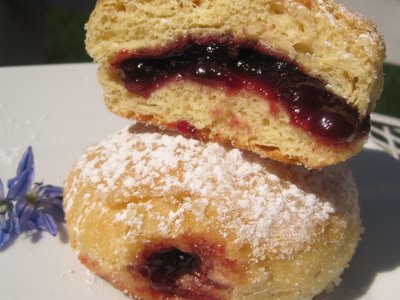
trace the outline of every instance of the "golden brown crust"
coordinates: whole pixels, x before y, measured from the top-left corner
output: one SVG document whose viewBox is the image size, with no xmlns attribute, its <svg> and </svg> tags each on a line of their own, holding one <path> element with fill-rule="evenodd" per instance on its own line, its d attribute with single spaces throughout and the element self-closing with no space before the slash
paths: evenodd
<svg viewBox="0 0 400 300">
<path fill-rule="evenodd" d="M 346 161 L 350 157 L 356 155 L 363 146 L 365 142 L 365 138 L 360 138 L 355 142 L 350 145 L 341 146 L 318 145 L 318 150 L 312 148 L 313 154 L 303 157 L 285 155 L 279 148 L 268 146 L 243 144 L 240 140 L 228 139 L 218 136 L 210 136 L 208 129 L 206 134 L 202 134 L 201 139 L 203 141 L 212 141 L 227 145 L 231 145 L 243 150 L 248 150 L 259 155 L 264 158 L 268 158 L 283 163 L 301 165 L 305 166 L 310 169 L 320 169 L 324 167 Z M 137 115 L 133 112 L 127 113 L 116 111 L 111 107 L 109 107 L 110 111 L 128 119 L 136 120 L 145 124 L 148 124 L 162 128 L 169 128 L 169 124 L 161 122 L 150 115 Z M 318 156 L 319 160 L 314 158 Z"/>
<path fill-rule="evenodd" d="M 153 128 L 136 125 L 130 129 L 126 128 L 102 141 L 99 145 L 89 148 L 66 179 L 64 207 L 71 244 L 78 252 L 82 263 L 126 293 L 144 299 L 184 299 L 152 289 L 148 279 L 139 272 L 144 253 L 157 248 L 177 248 L 187 253 L 194 253 L 201 258 L 201 264 L 208 266 L 201 272 L 209 279 L 195 283 L 197 291 L 208 299 L 305 299 L 319 293 L 338 277 L 352 256 L 360 234 L 360 224 L 356 190 L 349 170 L 343 166 L 329 167 L 322 171 L 308 171 L 300 167 L 283 165 L 231 148 L 226 148 L 214 143 L 205 143 L 161 132 Z M 194 284 L 193 277 L 188 276 L 181 279 L 181 285 Z"/>
</svg>

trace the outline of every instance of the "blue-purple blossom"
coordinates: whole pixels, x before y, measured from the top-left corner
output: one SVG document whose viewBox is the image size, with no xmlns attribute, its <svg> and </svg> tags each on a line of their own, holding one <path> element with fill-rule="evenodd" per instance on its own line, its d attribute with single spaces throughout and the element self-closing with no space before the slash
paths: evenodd
<svg viewBox="0 0 400 300">
<path fill-rule="evenodd" d="M 64 214 L 62 204 L 62 195 L 63 191 L 61 187 L 59 187 L 48 185 L 44 185 L 41 183 L 35 183 L 33 188 L 27 192 L 23 198 L 19 199 L 16 203 L 16 214 L 15 231 L 19 233 L 24 231 L 35 230 L 47 231 L 54 236 L 57 234 L 58 228 L 56 220 L 64 220 Z"/>
<path fill-rule="evenodd" d="M 45 185 L 42 183 L 33 183 L 35 171 L 34 158 L 32 148 L 28 147 L 21 159 L 17 168 L 16 176 L 8 180 L 7 185 L 9 190 L 6 197 L 3 184 L 0 179 L 0 248 L 5 245 L 14 232 L 18 234 L 24 231 L 38 230 L 43 231 L 47 231 L 53 235 L 56 235 L 58 230 L 57 221 L 64 221 L 64 214 L 62 204 L 63 189 L 57 186 Z"/>
</svg>

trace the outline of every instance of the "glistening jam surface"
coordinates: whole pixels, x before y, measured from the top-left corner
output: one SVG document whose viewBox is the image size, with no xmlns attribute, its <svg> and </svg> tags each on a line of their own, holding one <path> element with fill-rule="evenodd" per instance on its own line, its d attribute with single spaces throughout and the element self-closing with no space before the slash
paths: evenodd
<svg viewBox="0 0 400 300">
<path fill-rule="evenodd" d="M 356 109 L 347 104 L 344 99 L 327 90 L 324 82 L 308 75 L 295 64 L 282 57 L 277 57 L 253 43 L 235 40 L 231 37 L 223 36 L 218 38 L 212 37 L 199 39 L 193 38 L 184 39 L 161 49 L 147 49 L 134 54 L 123 50 L 112 64 L 113 68 L 119 70 L 121 78 L 126 88 L 131 92 L 140 94 L 144 97 L 148 97 L 155 90 L 173 80 L 189 80 L 201 83 L 216 88 L 222 88 L 228 93 L 234 93 L 244 89 L 253 92 L 274 103 L 278 102 L 285 107 L 290 115 L 292 123 L 319 138 L 324 142 L 330 144 L 341 144 L 350 142 L 356 138 L 366 134 L 369 130 L 369 115 L 360 120 Z"/>
</svg>

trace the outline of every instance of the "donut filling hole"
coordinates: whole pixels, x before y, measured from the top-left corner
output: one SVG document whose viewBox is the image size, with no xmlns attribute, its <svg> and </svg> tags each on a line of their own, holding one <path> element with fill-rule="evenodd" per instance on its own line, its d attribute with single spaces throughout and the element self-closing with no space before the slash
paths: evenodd
<svg viewBox="0 0 400 300">
<path fill-rule="evenodd" d="M 162 291 L 173 294 L 177 294 L 179 287 L 179 279 L 185 275 L 189 275 L 196 276 L 200 271 L 200 261 L 199 257 L 193 254 L 183 252 L 176 248 L 172 248 L 152 253 L 146 258 L 144 265 L 139 268 L 139 271 L 141 275 L 149 279 L 152 287 L 156 290 Z"/>
<path fill-rule="evenodd" d="M 229 36 L 194 38 L 186 38 L 161 49 L 145 49 L 137 52 L 123 51 L 119 53 L 111 66 L 113 70 L 117 71 L 126 89 L 130 92 L 135 93 L 147 98 L 155 90 L 172 81 L 187 80 L 203 84 L 215 88 L 221 88 L 228 93 L 236 93 L 241 90 L 246 90 L 259 95 L 268 101 L 281 104 L 289 114 L 292 124 L 303 129 L 324 142 L 332 145 L 349 143 L 359 136 L 366 135 L 369 130 L 369 115 L 361 120 L 357 110 L 349 105 L 344 99 L 327 90 L 323 81 L 309 76 L 298 66 L 284 58 L 275 56 L 254 43 L 237 40 Z"/>
<path fill-rule="evenodd" d="M 177 296 L 192 299 L 222 299 L 225 294 L 230 292 L 230 287 L 224 284 L 221 284 L 209 278 L 209 273 L 213 266 L 211 252 L 206 249 L 207 254 L 201 250 L 197 253 L 185 252 L 175 247 L 166 247 L 162 246 L 158 249 L 157 245 L 153 245 L 144 250 L 140 255 L 140 262 L 138 265 L 131 267 L 130 271 L 134 274 L 138 274 L 147 280 L 150 288 L 149 292 L 156 295 Z"/>
</svg>

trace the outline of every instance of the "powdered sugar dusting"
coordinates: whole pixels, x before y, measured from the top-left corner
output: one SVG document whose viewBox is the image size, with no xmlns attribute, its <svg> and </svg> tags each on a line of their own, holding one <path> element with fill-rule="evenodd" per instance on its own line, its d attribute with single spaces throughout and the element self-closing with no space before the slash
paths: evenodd
<svg viewBox="0 0 400 300">
<path fill-rule="evenodd" d="M 105 202 L 95 204 L 106 206 L 110 213 L 114 213 L 114 224 L 126 223 L 128 227 L 125 240 L 134 240 L 143 234 L 143 229 L 155 226 L 157 235 L 173 238 L 185 233 L 188 221 L 200 224 L 203 229 L 217 232 L 224 238 L 230 237 L 238 246 L 250 244 L 254 260 L 263 258 L 267 252 L 283 257 L 291 256 L 313 240 L 318 233 L 316 228 L 323 228 L 329 217 L 338 207 L 334 199 L 338 198 L 327 185 L 337 185 L 332 179 L 338 175 L 327 171 L 323 176 L 316 171 L 311 172 L 297 167 L 283 167 L 279 164 L 243 152 L 237 149 L 226 148 L 216 143 L 204 143 L 177 135 L 166 134 L 153 129 L 135 125 L 130 129 L 128 127 L 102 141 L 98 146 L 90 148 L 81 158 L 77 164 L 77 172 L 67 197 L 66 209 L 70 210 L 74 202 L 90 196 L 86 192 L 78 198 L 76 185 L 80 182 L 90 182 Z M 114 210 L 107 205 L 111 203 L 126 203 Z M 86 209 L 93 209 L 89 204 Z"/>
</svg>

